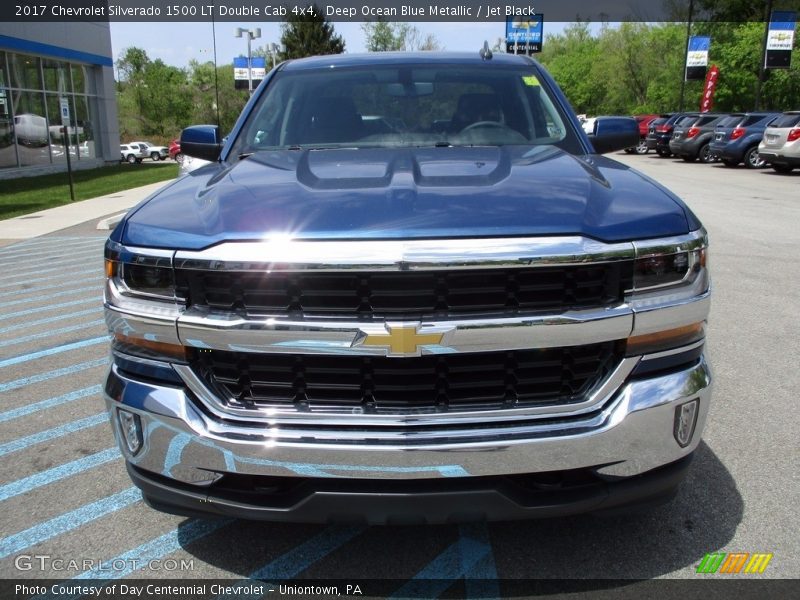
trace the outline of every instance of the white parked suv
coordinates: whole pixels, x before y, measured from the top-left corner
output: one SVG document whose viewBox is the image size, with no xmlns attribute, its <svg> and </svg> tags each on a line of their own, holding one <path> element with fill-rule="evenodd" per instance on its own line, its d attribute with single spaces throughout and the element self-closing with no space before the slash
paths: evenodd
<svg viewBox="0 0 800 600">
<path fill-rule="evenodd" d="M 143 153 L 140 147 L 135 144 L 124 144 L 120 145 L 121 157 L 121 162 L 127 162 L 131 164 L 136 163 L 141 163 L 145 155 Z"/>
<path fill-rule="evenodd" d="M 130 143 L 133 145 L 137 145 L 141 150 L 144 158 L 150 158 L 154 161 L 157 161 L 166 159 L 168 155 L 168 148 L 164 146 L 157 146 L 145 141 L 135 141 Z"/>
<path fill-rule="evenodd" d="M 758 149 L 760 158 L 768 163 L 777 173 L 790 173 L 794 167 L 800 167 L 800 111 L 787 111 L 767 128 Z"/>
</svg>

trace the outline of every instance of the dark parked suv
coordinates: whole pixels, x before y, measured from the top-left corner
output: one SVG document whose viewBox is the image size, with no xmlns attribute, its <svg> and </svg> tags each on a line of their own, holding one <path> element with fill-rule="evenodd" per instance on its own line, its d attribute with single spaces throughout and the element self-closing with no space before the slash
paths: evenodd
<svg viewBox="0 0 800 600">
<path fill-rule="evenodd" d="M 662 115 L 659 119 L 650 122 L 648 134 L 646 140 L 648 150 L 655 150 L 658 155 L 662 157 L 669 157 L 672 153 L 669 147 L 669 143 L 672 137 L 673 129 L 676 123 L 688 115 L 696 115 L 696 113 L 670 113 Z"/>
<path fill-rule="evenodd" d="M 698 159 L 705 163 L 714 162 L 714 156 L 709 145 L 713 138 L 715 126 L 731 116 L 727 114 L 706 114 L 685 118 L 676 123 L 669 145 L 670 151 L 687 162 L 692 162 Z"/>
<path fill-rule="evenodd" d="M 759 157 L 758 146 L 767 127 L 779 117 L 780 113 L 759 112 L 733 115 L 733 123 L 727 121 L 717 125 L 711 145 L 712 153 L 720 159 L 725 166 L 735 167 L 743 161 L 746 167 L 754 169 L 764 167 L 767 163 Z"/>
</svg>

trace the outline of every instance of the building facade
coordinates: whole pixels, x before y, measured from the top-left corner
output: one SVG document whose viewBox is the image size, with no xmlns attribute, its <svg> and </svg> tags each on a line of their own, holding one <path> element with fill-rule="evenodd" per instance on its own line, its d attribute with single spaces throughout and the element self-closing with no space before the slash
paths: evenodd
<svg viewBox="0 0 800 600">
<path fill-rule="evenodd" d="M 72 21 L 55 23 L 14 23 L 0 22 L 0 179 L 67 170 L 67 152 L 74 169 L 89 168 L 119 160 L 119 136 L 109 23 Z"/>
</svg>

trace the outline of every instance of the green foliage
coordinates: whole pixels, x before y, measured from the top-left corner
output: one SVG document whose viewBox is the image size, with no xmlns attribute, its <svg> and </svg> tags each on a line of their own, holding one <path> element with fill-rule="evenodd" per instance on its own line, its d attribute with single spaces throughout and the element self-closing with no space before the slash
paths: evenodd
<svg viewBox="0 0 800 600">
<path fill-rule="evenodd" d="M 593 36 L 586 22 L 568 26 L 562 34 L 547 36 L 539 58 L 560 85 L 578 114 L 625 114 L 658 113 L 678 110 L 686 44 L 686 25 L 679 23 L 651 25 L 640 23 L 623 23 L 616 27 L 605 25 Z M 712 38 L 708 64 L 718 66 L 720 73 L 714 101 L 714 111 L 754 111 L 765 28 L 765 22 L 701 22 L 693 24 L 692 35 L 708 35 Z M 760 109 L 783 110 L 796 108 L 800 90 L 800 49 L 793 50 L 792 68 L 788 70 L 767 70 L 762 88 Z M 686 82 L 684 110 L 698 110 L 704 82 Z M 721 11 L 725 4 L 709 2 L 708 7 Z"/>
<path fill-rule="evenodd" d="M 216 124 L 219 116 L 219 124 L 223 132 L 230 131 L 248 98 L 247 91 L 235 90 L 232 64 L 218 66 L 215 74 L 214 63 L 191 61 L 186 70 L 164 64 L 161 60 L 150 61 L 143 49 L 129 48 L 117 64 L 118 72 L 125 78 L 117 84 L 120 131 L 122 141 L 145 138 L 158 143 L 165 143 L 178 136 L 182 129 L 193 124 L 207 123 Z"/>
<path fill-rule="evenodd" d="M 280 55 L 282 60 L 319 55 L 338 54 L 344 52 L 345 44 L 341 36 L 335 34 L 333 25 L 325 19 L 321 10 L 317 8 L 312 14 L 287 15 L 287 20 L 282 26 L 283 31 L 281 41 L 286 50 Z"/>
<path fill-rule="evenodd" d="M 373 52 L 390 51 L 398 51 L 402 49 L 405 41 L 405 31 L 408 27 L 407 23 L 389 22 L 382 20 L 376 21 L 363 23 L 361 27 L 365 37 L 365 44 L 367 51 Z"/>
<path fill-rule="evenodd" d="M 443 50 L 442 46 L 436 37 L 432 34 L 423 35 L 418 28 L 407 23 L 401 22 L 389 22 L 380 19 L 362 24 L 362 30 L 365 36 L 365 43 L 367 50 L 371 52 L 390 51 L 432 51 Z"/>
</svg>

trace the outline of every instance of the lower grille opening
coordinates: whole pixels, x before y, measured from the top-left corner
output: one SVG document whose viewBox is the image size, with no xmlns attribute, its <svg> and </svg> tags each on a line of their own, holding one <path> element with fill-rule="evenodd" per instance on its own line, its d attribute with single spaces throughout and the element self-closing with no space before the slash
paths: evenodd
<svg viewBox="0 0 800 600">
<path fill-rule="evenodd" d="M 301 411 L 349 410 L 369 414 L 390 414 L 519 408 L 535 406 L 562 406 L 580 402 L 617 366 L 625 350 L 619 341 L 555 348 L 400 358 L 338 355 L 257 354 L 213 350 L 200 352 L 193 366 L 210 387 L 233 408 L 294 408 Z"/>
</svg>

